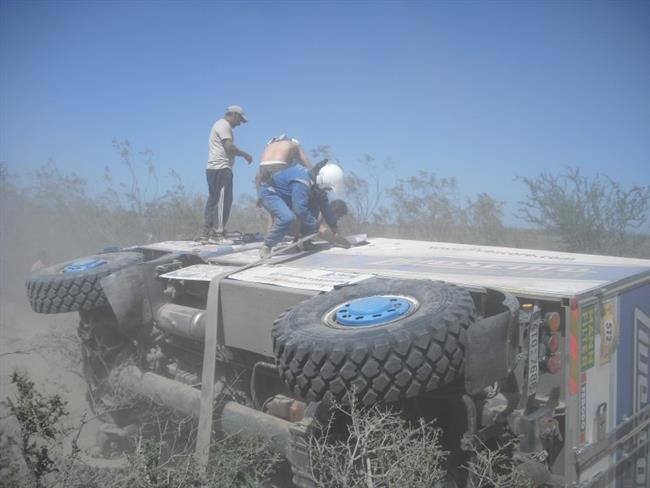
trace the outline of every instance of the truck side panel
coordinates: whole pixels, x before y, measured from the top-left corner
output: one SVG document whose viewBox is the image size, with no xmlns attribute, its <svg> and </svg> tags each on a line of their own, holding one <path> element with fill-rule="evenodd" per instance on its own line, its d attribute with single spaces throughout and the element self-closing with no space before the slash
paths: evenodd
<svg viewBox="0 0 650 488">
<path fill-rule="evenodd" d="M 649 361 L 650 351 L 650 284 L 628 290 L 620 295 L 620 320 L 621 328 L 617 356 L 617 399 L 616 418 L 617 424 L 637 412 L 648 403 L 648 391 L 650 387 Z M 629 464 L 622 477 L 617 480 L 616 488 L 647 488 L 650 484 L 650 453 L 647 448 L 641 451 L 635 461 Z"/>
</svg>

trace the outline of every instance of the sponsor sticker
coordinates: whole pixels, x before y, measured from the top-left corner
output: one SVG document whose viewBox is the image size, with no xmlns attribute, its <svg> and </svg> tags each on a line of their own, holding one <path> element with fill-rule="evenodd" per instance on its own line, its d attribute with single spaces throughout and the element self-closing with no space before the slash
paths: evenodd
<svg viewBox="0 0 650 488">
<path fill-rule="evenodd" d="M 603 303 L 602 312 L 602 317 L 600 325 L 600 343 L 599 364 L 602 365 L 609 363 L 618 343 L 619 337 L 619 326 L 615 306 L 616 308 L 616 303 L 613 299 Z"/>
<path fill-rule="evenodd" d="M 595 362 L 595 305 L 591 304 L 582 308 L 580 322 L 580 370 L 585 371 L 594 366 Z"/>
</svg>

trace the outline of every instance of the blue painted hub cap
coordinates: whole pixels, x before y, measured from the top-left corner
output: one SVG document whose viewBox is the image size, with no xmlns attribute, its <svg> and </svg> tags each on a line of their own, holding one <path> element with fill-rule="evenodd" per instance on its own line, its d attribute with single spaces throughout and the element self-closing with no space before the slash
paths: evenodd
<svg viewBox="0 0 650 488">
<path fill-rule="evenodd" d="M 363 327 L 383 325 L 393 321 L 408 313 L 412 306 L 412 303 L 404 298 L 393 296 L 373 296 L 354 300 L 339 307 L 334 314 L 334 320 L 339 326 L 356 327 Z"/>
<path fill-rule="evenodd" d="M 65 267 L 63 270 L 64 273 L 85 271 L 86 270 L 92 269 L 102 265 L 106 263 L 107 261 L 100 259 L 89 259 L 76 261 Z"/>
</svg>

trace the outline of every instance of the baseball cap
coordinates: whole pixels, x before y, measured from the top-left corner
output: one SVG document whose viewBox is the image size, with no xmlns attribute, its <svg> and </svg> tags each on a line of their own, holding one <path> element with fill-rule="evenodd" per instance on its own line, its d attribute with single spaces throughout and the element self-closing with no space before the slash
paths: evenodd
<svg viewBox="0 0 650 488">
<path fill-rule="evenodd" d="M 235 105 L 231 105 L 226 108 L 226 113 L 230 112 L 239 114 L 244 122 L 248 122 L 248 120 L 241 106 Z"/>
</svg>

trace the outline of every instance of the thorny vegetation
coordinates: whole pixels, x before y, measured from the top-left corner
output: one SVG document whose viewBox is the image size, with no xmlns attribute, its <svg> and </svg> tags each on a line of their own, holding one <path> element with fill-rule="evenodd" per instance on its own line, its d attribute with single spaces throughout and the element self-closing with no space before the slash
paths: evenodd
<svg viewBox="0 0 650 488">
<path fill-rule="evenodd" d="M 17 423 L 16 432 L 2 432 L 3 442 L 0 446 L 0 487 L 27 488 L 85 487 L 90 488 L 181 488 L 272 487 L 282 461 L 263 441 L 254 439 L 243 440 L 232 437 L 218 438 L 213 442 L 210 461 L 206 470 L 197 465 L 192 455 L 192 447 L 195 440 L 195 421 L 179 418 L 171 411 L 152 405 L 140 410 L 142 425 L 128 437 L 132 445 L 126 461 L 109 467 L 100 467 L 78 449 L 77 439 L 86 422 L 85 418 L 78 426 L 65 425 L 63 421 L 67 415 L 66 402 L 58 395 L 44 396 L 24 373 L 14 372 L 13 381 L 18 388 L 14 399 L 8 398 L 10 413 Z M 333 405 L 331 421 L 316 430 L 317 434 L 309 438 L 307 449 L 312 469 L 311 474 L 318 487 L 365 488 L 400 486 L 419 487 L 443 487 L 446 473 L 446 453 L 440 444 L 441 430 L 431 422 L 408 423 L 395 411 L 377 406 L 365 408 L 353 401 L 347 406 Z M 532 488 L 531 481 L 517 469 L 507 451 L 511 445 L 495 450 L 479 449 L 464 468 L 473 475 L 471 488 L 509 487 L 514 488 Z M 342 417 L 346 418 L 344 429 L 333 427 Z M 65 442 L 71 431 L 75 434 L 71 442 Z"/>
<path fill-rule="evenodd" d="M 353 400 L 348 409 L 337 405 L 334 412 L 349 419 L 342 435 L 334 429 L 334 416 L 322 429 L 321 435 L 310 438 L 309 451 L 313 479 L 318 480 L 318 486 L 325 488 L 354 488 L 384 486 L 432 487 L 445 476 L 445 453 L 440 443 L 441 431 L 432 424 L 421 421 L 415 425 L 411 425 L 390 410 L 376 406 L 364 409 Z"/>
<path fill-rule="evenodd" d="M 23 373 L 13 372 L 13 383 L 17 386 L 15 398 L 8 398 L 9 414 L 16 424 L 14 429 L 4 422 L 0 450 L 0 487 L 23 488 L 63 488 L 74 487 L 97 488 L 173 488 L 196 487 L 215 488 L 264 486 L 277 469 L 280 459 L 263 441 L 255 439 L 244 440 L 232 437 L 214 438 L 209 465 L 204 471 L 195 463 L 192 454 L 195 438 L 195 421 L 185 418 L 178 418 L 174 413 L 159 406 L 149 405 L 141 409 L 140 426 L 127 438 L 131 446 L 124 462 L 115 463 L 110 467 L 102 466 L 80 450 L 76 441 L 87 422 L 85 418 L 77 425 L 68 425 L 64 421 L 68 414 L 65 401 L 58 395 L 46 396 L 37 390 L 34 383 Z"/>
<path fill-rule="evenodd" d="M 578 168 L 569 168 L 565 174 L 555 175 L 544 172 L 533 178 L 520 177 L 528 191 L 528 199 L 520 204 L 520 215 L 526 222 L 542 228 L 554 230 L 560 235 L 568 248 L 575 252 L 625 255 L 634 254 L 642 240 L 641 236 L 631 234 L 630 230 L 638 229 L 647 219 L 650 196 L 650 186 L 636 186 L 626 190 L 617 182 L 606 176 L 598 176 L 591 179 L 581 174 Z"/>
<path fill-rule="evenodd" d="M 12 376 L 12 383 L 15 384 L 18 392 L 15 401 L 8 399 L 8 404 L 11 415 L 15 417 L 20 427 L 19 439 L 12 441 L 17 447 L 25 463 L 26 470 L 35 487 L 40 488 L 49 474 L 59 471 L 51 452 L 54 444 L 58 442 L 67 433 L 65 428 L 60 426 L 60 420 L 69 414 L 65 408 L 65 403 L 59 395 L 54 395 L 47 397 L 35 390 L 33 382 L 25 375 L 15 371 Z M 71 458 L 78 454 L 78 448 L 73 438 Z"/>
<path fill-rule="evenodd" d="M 469 460 L 465 467 L 468 474 L 467 488 L 534 488 L 534 483 L 522 468 L 531 461 L 527 459 L 515 459 L 512 454 L 517 440 L 513 439 L 496 448 L 489 448 L 478 441 L 474 454 Z"/>
</svg>

